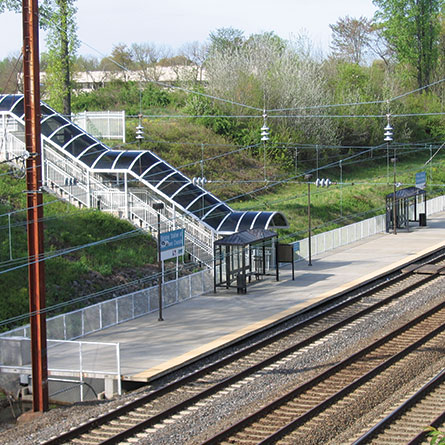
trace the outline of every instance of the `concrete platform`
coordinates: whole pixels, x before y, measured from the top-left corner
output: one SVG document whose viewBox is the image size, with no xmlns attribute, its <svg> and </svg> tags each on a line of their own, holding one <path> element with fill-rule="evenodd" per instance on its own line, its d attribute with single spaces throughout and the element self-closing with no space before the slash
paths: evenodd
<svg viewBox="0 0 445 445">
<path fill-rule="evenodd" d="M 119 342 L 121 350 L 121 367 L 124 380 L 147 382 L 185 364 L 190 362 L 269 324 L 276 322 L 320 301 L 375 278 L 408 261 L 412 261 L 432 250 L 445 246 L 445 212 L 429 218 L 427 227 L 412 226 L 410 232 L 402 231 L 396 235 L 383 233 L 332 251 L 313 258 L 311 267 L 304 261 L 296 262 L 295 281 L 291 280 L 290 266 L 280 270 L 280 282 L 276 282 L 274 277 L 267 277 L 248 286 L 246 295 L 238 295 L 235 290 L 222 290 L 164 309 L 164 321 L 158 322 L 158 314 L 151 314 L 88 336 L 85 341 L 110 342 Z"/>
</svg>

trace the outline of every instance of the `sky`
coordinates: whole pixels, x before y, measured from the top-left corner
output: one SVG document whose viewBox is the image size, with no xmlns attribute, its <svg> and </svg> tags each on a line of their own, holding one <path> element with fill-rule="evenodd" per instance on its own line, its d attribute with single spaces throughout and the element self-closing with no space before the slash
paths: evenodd
<svg viewBox="0 0 445 445">
<path fill-rule="evenodd" d="M 83 43 L 78 52 L 82 55 L 91 55 L 100 58 L 111 53 L 113 46 L 119 43 L 131 44 L 149 42 L 177 49 L 187 42 L 206 41 L 210 32 L 222 27 L 232 27 L 244 31 L 244 36 L 265 31 L 273 31 L 282 38 L 288 39 L 301 34 L 308 36 L 316 48 L 328 53 L 331 36 L 329 25 L 337 22 L 338 18 L 348 16 L 358 18 L 362 15 L 371 19 L 376 9 L 371 0 L 186 0 L 128 0 L 124 1 L 110 0 L 76 0 L 77 10 L 78 37 Z M 0 59 L 19 52 L 22 44 L 21 14 L 5 13 L 0 15 L 1 42 L 0 47 Z M 44 36 L 42 36 L 40 48 L 44 51 Z"/>
</svg>

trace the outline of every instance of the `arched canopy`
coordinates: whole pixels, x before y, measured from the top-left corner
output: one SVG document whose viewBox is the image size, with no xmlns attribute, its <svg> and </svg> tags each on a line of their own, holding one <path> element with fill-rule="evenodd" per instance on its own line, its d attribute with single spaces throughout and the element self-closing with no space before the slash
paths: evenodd
<svg viewBox="0 0 445 445">
<path fill-rule="evenodd" d="M 41 129 L 43 137 L 60 152 L 94 172 L 101 173 L 126 173 L 132 176 L 167 200 L 172 202 L 188 214 L 199 219 L 218 234 L 229 234 L 248 229 L 268 229 L 287 228 L 288 224 L 284 215 L 276 212 L 235 211 L 211 193 L 193 183 L 186 176 L 150 151 L 132 150 L 114 150 L 93 137 L 42 102 L 41 107 Z M 13 113 L 23 124 L 24 116 L 23 95 L 5 95 L 0 97 L 0 112 Z"/>
</svg>

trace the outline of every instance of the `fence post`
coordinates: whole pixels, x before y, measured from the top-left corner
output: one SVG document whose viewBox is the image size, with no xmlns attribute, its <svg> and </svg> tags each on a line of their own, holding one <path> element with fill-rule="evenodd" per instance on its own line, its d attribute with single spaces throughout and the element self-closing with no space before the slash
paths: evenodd
<svg viewBox="0 0 445 445">
<path fill-rule="evenodd" d="M 64 335 L 64 340 L 67 340 L 66 325 L 66 316 L 64 313 L 63 317 L 63 321 Z"/>
<path fill-rule="evenodd" d="M 127 220 L 130 220 L 129 202 L 128 189 L 128 175 L 126 171 L 124 174 L 124 190 L 125 210 L 125 215 Z"/>
<path fill-rule="evenodd" d="M 80 401 L 82 402 L 84 401 L 83 372 L 83 365 L 82 348 L 82 344 L 83 343 L 79 342 L 79 359 L 80 385 Z"/>
<path fill-rule="evenodd" d="M 110 112 L 108 109 L 107 116 L 107 137 L 111 139 L 111 135 L 110 120 Z"/>
<path fill-rule="evenodd" d="M 118 380 L 117 378 L 118 395 L 121 395 L 122 393 L 121 382 L 121 369 L 120 350 L 120 345 L 118 342 L 116 345 L 116 352 L 117 370 L 117 374 Z"/>
<path fill-rule="evenodd" d="M 127 143 L 126 142 L 126 133 L 125 118 L 126 120 L 125 114 L 125 110 L 123 110 L 122 113 L 122 126 L 123 144 Z"/>
<path fill-rule="evenodd" d="M 90 178 L 90 174 L 88 170 L 87 171 L 86 175 L 87 189 L 87 207 L 90 208 L 91 208 L 91 189 Z"/>
<path fill-rule="evenodd" d="M 201 271 L 201 277 L 202 289 L 202 293 L 206 292 L 205 291 L 204 276 L 204 271 Z"/>
</svg>

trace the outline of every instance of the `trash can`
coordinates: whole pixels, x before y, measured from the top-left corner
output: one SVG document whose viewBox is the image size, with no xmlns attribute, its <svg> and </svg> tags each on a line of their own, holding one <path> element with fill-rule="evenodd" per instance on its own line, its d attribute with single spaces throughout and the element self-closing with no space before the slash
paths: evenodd
<svg viewBox="0 0 445 445">
<path fill-rule="evenodd" d="M 243 274 L 238 274 L 237 277 L 237 293 L 246 294 L 247 292 L 246 280 L 246 276 Z"/>
<path fill-rule="evenodd" d="M 419 226 L 427 226 L 426 215 L 426 213 L 420 213 L 419 216 Z"/>
</svg>

